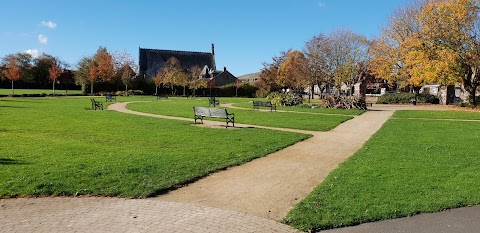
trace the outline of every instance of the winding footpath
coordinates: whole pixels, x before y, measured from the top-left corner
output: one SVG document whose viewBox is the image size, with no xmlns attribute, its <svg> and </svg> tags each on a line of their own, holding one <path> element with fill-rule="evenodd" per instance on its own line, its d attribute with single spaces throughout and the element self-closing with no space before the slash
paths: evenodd
<svg viewBox="0 0 480 233">
<path fill-rule="evenodd" d="M 358 150 L 392 115 L 396 109 L 412 109 L 410 106 L 395 107 L 389 106 L 376 106 L 369 111 L 346 122 L 327 132 L 320 132 L 236 124 L 236 127 L 253 127 L 311 134 L 311 138 L 259 159 L 209 175 L 193 183 L 154 198 L 142 199 L 103 198 L 95 197 L 73 198 L 69 197 L 0 199 L 0 232 L 218 232 L 297 232 L 295 229 L 277 222 L 286 216 L 287 212 L 317 186 L 335 168 Z M 152 117 L 191 121 L 193 124 L 193 119 L 157 115 L 133 111 L 126 108 L 127 103 L 116 103 L 109 105 L 108 109 L 130 114 Z M 222 122 L 204 121 L 203 127 L 224 127 Z M 363 232 L 361 227 L 359 231 L 353 231 L 359 227 L 333 230 L 332 232 Z"/>
</svg>

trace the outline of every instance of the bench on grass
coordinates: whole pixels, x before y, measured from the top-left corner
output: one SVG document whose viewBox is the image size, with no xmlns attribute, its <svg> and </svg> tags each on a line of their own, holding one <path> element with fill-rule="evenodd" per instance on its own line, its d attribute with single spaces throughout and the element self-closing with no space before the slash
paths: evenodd
<svg viewBox="0 0 480 233">
<path fill-rule="evenodd" d="M 259 107 L 270 107 L 271 112 L 272 111 L 275 110 L 276 112 L 276 105 L 274 105 L 270 102 L 257 101 L 253 101 L 253 108 L 255 109 L 259 109 Z"/>
<path fill-rule="evenodd" d="M 168 94 L 163 94 L 165 95 L 156 95 L 156 99 L 159 100 L 160 98 L 167 99 L 168 99 Z"/>
<path fill-rule="evenodd" d="M 232 113 L 228 113 L 226 109 L 213 108 L 199 107 L 193 107 L 194 111 L 194 120 L 196 125 L 196 119 L 200 119 L 203 125 L 203 119 L 204 117 L 215 118 L 225 119 L 226 121 L 226 127 L 228 127 L 228 123 L 231 122 L 233 127 L 234 127 L 234 114 Z"/>
<path fill-rule="evenodd" d="M 95 101 L 92 97 L 91 101 L 92 103 L 92 110 L 96 110 L 99 109 L 103 110 L 103 103 L 99 101 Z"/>
<path fill-rule="evenodd" d="M 115 101 L 116 103 L 116 96 L 115 96 L 111 94 L 105 94 L 106 100 L 106 102 L 111 101 L 109 102 Z"/>
<path fill-rule="evenodd" d="M 209 106 L 212 105 L 213 105 L 213 107 L 219 106 L 219 102 L 220 104 L 219 100 L 214 97 L 209 97 Z"/>
</svg>

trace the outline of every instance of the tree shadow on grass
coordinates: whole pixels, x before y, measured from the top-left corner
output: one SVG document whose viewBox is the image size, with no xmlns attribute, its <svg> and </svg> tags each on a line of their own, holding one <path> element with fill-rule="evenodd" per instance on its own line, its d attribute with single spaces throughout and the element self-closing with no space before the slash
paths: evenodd
<svg viewBox="0 0 480 233">
<path fill-rule="evenodd" d="M 16 102 L 23 103 L 27 102 L 32 103 L 37 103 L 41 101 L 43 100 L 37 100 L 31 99 L 27 100 L 23 99 L 19 100 L 14 99 L 10 99 L 0 98 L 0 102 Z"/>
<path fill-rule="evenodd" d="M 6 106 L 0 105 L 1 108 L 25 108 L 27 107 L 17 106 Z"/>
<path fill-rule="evenodd" d="M 25 162 L 18 160 L 11 159 L 5 158 L 0 158 L 0 165 L 19 165 L 26 164 Z"/>
</svg>

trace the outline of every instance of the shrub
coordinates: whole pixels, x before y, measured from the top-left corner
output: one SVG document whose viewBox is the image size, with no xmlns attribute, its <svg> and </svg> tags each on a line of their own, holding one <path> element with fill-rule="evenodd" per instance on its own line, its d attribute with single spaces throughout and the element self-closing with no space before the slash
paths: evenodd
<svg viewBox="0 0 480 233">
<path fill-rule="evenodd" d="M 255 92 L 255 97 L 258 98 L 265 98 L 271 93 L 267 90 L 264 90 L 260 89 Z"/>
<path fill-rule="evenodd" d="M 412 98 L 414 98 L 414 94 L 412 93 L 395 93 L 391 94 L 387 94 L 383 95 L 378 98 L 377 103 L 386 104 L 406 104 L 410 103 Z M 437 96 L 428 94 L 417 94 L 417 103 L 421 103 L 438 104 L 439 100 Z"/>
<path fill-rule="evenodd" d="M 360 96 L 326 96 L 325 98 L 321 100 L 320 104 L 318 104 L 319 107 L 324 108 L 328 108 L 347 109 L 354 109 L 365 110 L 367 109 L 366 104 L 365 98 Z"/>
<path fill-rule="evenodd" d="M 301 97 L 290 92 L 286 93 L 272 92 L 266 97 L 272 102 L 272 104 L 284 106 L 296 106 L 303 103 L 303 99 Z"/>
</svg>

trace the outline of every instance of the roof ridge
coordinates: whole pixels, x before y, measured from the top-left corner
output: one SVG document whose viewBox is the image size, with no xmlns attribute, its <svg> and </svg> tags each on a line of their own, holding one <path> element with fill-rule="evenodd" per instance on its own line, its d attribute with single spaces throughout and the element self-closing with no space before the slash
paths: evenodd
<svg viewBox="0 0 480 233">
<path fill-rule="evenodd" d="M 193 53 L 210 54 L 210 55 L 213 53 L 209 52 L 205 52 L 191 51 L 175 50 L 158 49 L 145 48 L 141 48 L 139 49 L 150 50 L 156 51 L 171 52 L 176 52 Z"/>
</svg>

